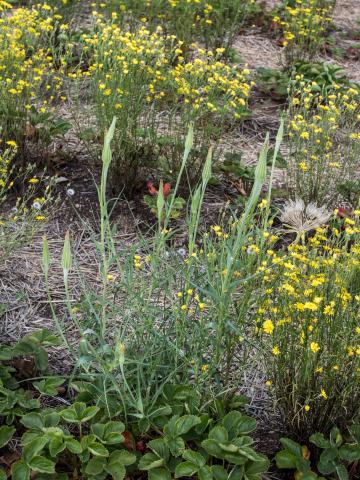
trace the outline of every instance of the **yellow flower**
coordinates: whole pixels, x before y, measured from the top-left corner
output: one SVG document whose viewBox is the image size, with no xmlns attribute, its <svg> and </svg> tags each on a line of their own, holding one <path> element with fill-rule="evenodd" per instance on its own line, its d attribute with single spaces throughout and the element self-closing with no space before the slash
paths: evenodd
<svg viewBox="0 0 360 480">
<path fill-rule="evenodd" d="M 318 343 L 316 342 L 311 342 L 310 347 L 311 351 L 314 353 L 318 352 L 320 349 L 320 347 Z"/>
<path fill-rule="evenodd" d="M 325 390 L 323 389 L 322 389 L 320 394 L 322 398 L 323 397 L 326 401 L 328 398 L 328 396 Z"/>
<path fill-rule="evenodd" d="M 304 408 L 305 411 L 308 412 L 309 412 L 311 407 L 309 406 L 311 405 L 305 405 Z"/>
<path fill-rule="evenodd" d="M 265 322 L 264 320 L 262 327 L 263 327 L 263 331 L 267 334 L 272 334 L 274 330 L 274 325 L 272 321 L 270 320 L 266 320 Z"/>
<path fill-rule="evenodd" d="M 281 353 L 279 348 L 278 346 L 274 346 L 272 350 L 272 354 L 276 356 L 280 355 L 280 353 Z"/>
<path fill-rule="evenodd" d="M 29 181 L 30 184 L 35 184 L 39 183 L 39 179 L 34 177 L 35 178 L 31 178 Z"/>
</svg>

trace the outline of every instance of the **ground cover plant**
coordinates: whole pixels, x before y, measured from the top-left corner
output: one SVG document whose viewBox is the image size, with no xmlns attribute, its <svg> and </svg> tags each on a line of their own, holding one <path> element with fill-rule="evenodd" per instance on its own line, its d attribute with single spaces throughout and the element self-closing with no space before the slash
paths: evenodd
<svg viewBox="0 0 360 480">
<path fill-rule="evenodd" d="M 283 2 L 175 0 L 90 2 L 83 0 L 0 2 L 0 455 L 0 480 L 144 479 L 255 480 L 278 478 L 352 480 L 360 476 L 360 319 L 360 129 L 358 57 L 336 54 L 349 51 L 355 25 L 339 0 L 288 0 Z"/>
</svg>

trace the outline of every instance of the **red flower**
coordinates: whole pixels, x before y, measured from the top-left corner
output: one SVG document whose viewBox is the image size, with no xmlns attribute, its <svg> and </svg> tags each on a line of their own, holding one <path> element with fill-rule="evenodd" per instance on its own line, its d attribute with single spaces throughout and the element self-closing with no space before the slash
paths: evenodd
<svg viewBox="0 0 360 480">
<path fill-rule="evenodd" d="M 153 182 L 150 179 L 147 183 L 147 187 L 148 191 L 151 196 L 156 196 L 158 195 L 158 191 L 154 186 Z M 167 199 L 170 193 L 171 188 L 171 184 L 169 183 L 165 183 L 163 186 L 163 193 L 164 199 Z"/>
<path fill-rule="evenodd" d="M 149 180 L 147 183 L 147 186 L 149 194 L 153 196 L 156 196 L 158 192 L 157 191 L 153 184 L 153 182 Z"/>
<path fill-rule="evenodd" d="M 169 183 L 165 183 L 163 186 L 163 193 L 165 200 L 169 196 L 171 188 L 171 184 Z"/>
</svg>

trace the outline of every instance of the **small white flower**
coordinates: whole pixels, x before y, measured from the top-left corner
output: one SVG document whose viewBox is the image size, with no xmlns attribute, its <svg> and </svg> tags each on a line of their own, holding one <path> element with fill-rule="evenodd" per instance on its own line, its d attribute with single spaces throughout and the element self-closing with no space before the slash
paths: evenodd
<svg viewBox="0 0 360 480">
<path fill-rule="evenodd" d="M 177 252 L 180 256 L 184 257 L 188 254 L 187 253 L 185 248 L 179 248 L 177 251 Z"/>
<path fill-rule="evenodd" d="M 75 192 L 75 190 L 71 188 L 68 188 L 66 192 L 69 197 L 70 197 L 74 196 Z"/>
<path fill-rule="evenodd" d="M 35 210 L 41 210 L 42 206 L 39 202 L 34 202 L 33 205 L 32 205 Z"/>
</svg>

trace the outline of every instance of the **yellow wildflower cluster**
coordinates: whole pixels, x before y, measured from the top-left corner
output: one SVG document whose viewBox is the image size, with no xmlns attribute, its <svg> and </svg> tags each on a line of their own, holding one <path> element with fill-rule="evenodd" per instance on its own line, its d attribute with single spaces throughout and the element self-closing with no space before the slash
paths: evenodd
<svg viewBox="0 0 360 480">
<path fill-rule="evenodd" d="M 128 179 L 127 184 L 133 183 L 134 178 L 129 178 L 130 172 L 135 178 L 139 162 L 144 162 L 144 150 L 149 159 L 155 150 L 159 156 L 159 148 L 164 148 L 170 167 L 171 173 L 176 175 L 182 157 L 177 147 L 169 151 L 168 145 L 178 145 L 190 122 L 194 122 L 194 129 L 199 130 L 195 139 L 208 148 L 210 140 L 216 140 L 221 134 L 226 119 L 242 118 L 246 114 L 249 94 L 252 84 L 249 80 L 250 70 L 227 65 L 219 59 L 221 48 L 214 52 L 192 45 L 191 56 L 182 42 L 172 35 L 165 35 L 161 26 L 151 32 L 145 25 L 134 31 L 121 28 L 111 21 L 107 21 L 96 12 L 96 27 L 92 33 L 83 35 L 84 57 L 88 59 L 87 67 L 69 74 L 73 78 L 90 85 L 96 109 L 97 120 L 101 131 L 106 131 L 114 115 L 118 118 L 112 168 L 113 178 Z M 163 141 L 165 131 L 167 136 L 166 145 Z M 200 170 L 189 168 L 190 173 Z"/>
<path fill-rule="evenodd" d="M 292 62 L 312 55 L 317 49 L 323 45 L 326 31 L 331 24 L 332 20 L 331 16 L 335 2 L 332 0 L 295 0 L 294 5 L 286 5 L 273 19 L 274 24 L 280 27 L 282 32 L 283 38 L 282 43 L 286 48 L 288 60 Z"/>
<path fill-rule="evenodd" d="M 4 2 L 0 5 L 4 12 L 0 20 L 0 125 L 3 137 L 16 139 L 20 150 L 23 146 L 23 141 L 30 115 L 34 115 L 35 111 L 44 114 L 59 94 L 61 86 L 61 80 L 59 72 L 55 72 L 53 55 L 49 44 L 45 47 L 45 39 L 49 37 L 58 25 L 61 19 L 49 5 L 45 3 L 29 8 L 12 8 Z"/>
<path fill-rule="evenodd" d="M 179 96 L 183 99 L 184 103 L 190 107 L 192 113 L 197 116 L 200 112 L 228 114 L 232 114 L 236 118 L 240 118 L 246 111 L 247 101 L 253 83 L 249 81 L 250 72 L 246 67 L 242 70 L 232 67 L 217 59 L 213 52 L 197 48 L 195 52 L 196 58 L 186 63 L 180 62 L 169 72 L 174 82 L 174 89 Z"/>
<path fill-rule="evenodd" d="M 152 31 L 161 21 L 169 32 L 187 43 L 191 43 L 195 39 L 200 39 L 208 47 L 212 48 L 219 45 L 230 46 L 239 27 L 245 20 L 250 19 L 259 11 L 255 0 L 229 0 L 222 2 L 215 0 L 114 0 L 106 3 L 100 1 L 97 5 L 99 11 L 109 10 L 112 20 L 120 21 L 126 18 L 143 23 L 147 23 Z"/>
<path fill-rule="evenodd" d="M 295 189 L 295 193 L 306 202 L 315 202 L 319 205 L 326 203 L 331 204 L 338 194 L 337 187 L 341 182 L 351 179 L 360 149 L 360 144 L 357 134 L 359 129 L 356 116 L 360 110 L 360 98 L 359 91 L 353 87 L 343 88 L 334 84 L 334 92 L 324 95 L 314 91 L 317 84 L 304 82 L 301 76 L 297 76 L 288 111 L 288 133 L 290 149 L 289 176 L 290 188 Z"/>
<path fill-rule="evenodd" d="M 317 229 L 315 235 L 302 245 L 290 245 L 286 254 L 272 252 L 258 270 L 262 280 L 263 301 L 258 303 L 257 316 L 257 332 L 261 335 L 264 345 L 272 355 L 269 364 L 269 376 L 283 403 L 287 418 L 295 418 L 306 405 L 310 405 L 313 412 L 320 414 L 324 401 L 330 398 L 334 401 L 332 414 L 339 418 L 342 408 L 348 408 L 360 378 L 360 276 L 360 248 L 357 242 L 349 246 L 347 231 L 340 239 L 337 232 L 327 227 Z M 359 218 L 355 217 L 351 238 L 356 239 L 360 232 Z M 342 384 L 341 391 L 336 387 Z"/>
</svg>

